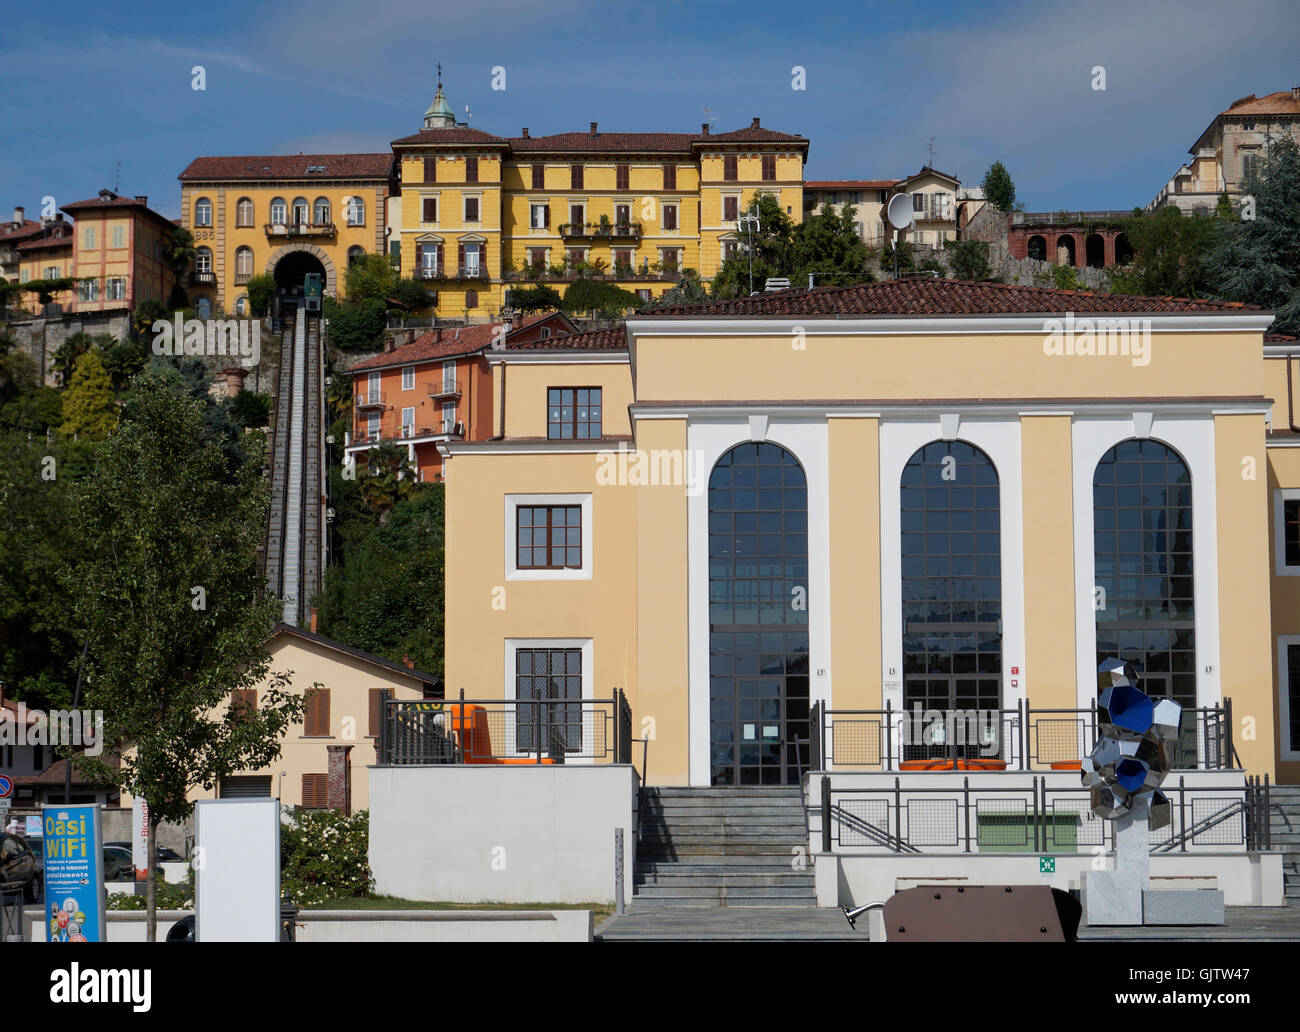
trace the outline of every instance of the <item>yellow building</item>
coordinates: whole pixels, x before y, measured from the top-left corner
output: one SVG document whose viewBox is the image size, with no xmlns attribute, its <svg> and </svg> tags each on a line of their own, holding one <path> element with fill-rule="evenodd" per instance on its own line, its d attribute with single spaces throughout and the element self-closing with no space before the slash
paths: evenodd
<svg viewBox="0 0 1300 1032">
<path fill-rule="evenodd" d="M 35 235 L 15 245 L 13 249 L 17 273 L 17 282 L 24 284 L 35 281 L 65 278 L 75 274 L 73 225 L 60 219 L 47 228 L 45 235 Z M 71 308 L 76 295 L 74 291 L 58 291 L 50 300 L 66 311 Z M 19 302 L 24 308 L 35 311 L 40 309 L 40 299 L 35 295 L 25 295 Z"/>
<path fill-rule="evenodd" d="M 71 274 L 78 279 L 74 310 L 80 314 L 126 309 L 131 310 L 144 301 L 166 301 L 175 277 L 166 263 L 175 223 L 148 207 L 146 196 L 126 197 L 105 189 L 94 198 L 65 205 L 61 209 L 76 220 L 74 261 Z"/>
<path fill-rule="evenodd" d="M 651 781 L 667 785 L 797 784 L 801 768 L 896 770 L 948 746 L 898 744 L 904 711 L 997 713 L 990 763 L 1023 770 L 1074 769 L 1089 747 L 1099 659 L 1117 654 L 1141 667 L 1146 691 L 1186 707 L 1176 766 L 1299 779 L 1300 594 L 1300 475 L 1299 432 L 1279 432 L 1288 345 L 1263 342 L 1272 314 L 1236 304 L 1126 297 L 920 279 L 805 293 L 799 290 L 633 317 L 626 328 L 492 352 L 499 439 L 442 444 L 447 460 L 446 684 L 475 700 L 524 698 L 520 673 L 561 657 L 570 676 L 564 692 L 592 700 L 625 689 L 635 738 L 649 737 Z M 557 433 L 553 392 L 582 388 L 592 400 L 578 435 Z M 565 549 L 535 527 L 565 527 Z"/>
<path fill-rule="evenodd" d="M 193 234 L 197 251 L 188 284 L 191 302 L 200 314 L 245 314 L 247 302 L 245 286 L 253 275 L 272 274 L 282 294 L 300 291 L 306 273 L 321 274 L 327 295 L 342 296 L 347 265 L 365 253 L 385 253 L 386 215 L 391 158 L 389 154 L 198 157 L 181 173 L 181 225 Z"/>
<path fill-rule="evenodd" d="M 602 132 L 594 121 L 587 131 L 533 137 L 525 127 L 517 137 L 500 137 L 457 123 L 440 84 L 419 132 L 393 141 L 402 208 L 391 238 L 399 243 L 402 273 L 424 280 L 435 294 L 436 315 L 483 320 L 501 310 L 507 288 L 545 283 L 562 292 L 580 275 L 604 280 L 649 299 L 680 282 L 682 270 L 692 269 L 708 280 L 739 246 L 737 218 L 754 193 L 771 193 L 794 220 L 802 219 L 802 185 L 807 139 L 762 128 L 756 117 L 748 128 L 714 135 L 705 124 L 699 134 Z"/>
</svg>

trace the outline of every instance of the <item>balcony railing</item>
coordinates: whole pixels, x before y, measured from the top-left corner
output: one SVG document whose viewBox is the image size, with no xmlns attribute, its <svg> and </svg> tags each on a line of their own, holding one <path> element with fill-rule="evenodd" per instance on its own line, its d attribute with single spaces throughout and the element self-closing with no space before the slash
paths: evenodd
<svg viewBox="0 0 1300 1032">
<path fill-rule="evenodd" d="M 632 763 L 631 711 L 623 692 L 617 688 L 608 699 L 523 699 L 398 701 L 381 695 L 382 718 L 378 746 L 379 766 L 419 765 L 556 765 L 568 762 Z"/>
<path fill-rule="evenodd" d="M 566 223 L 558 226 L 559 234 L 564 237 L 590 239 L 626 239 L 639 240 L 642 235 L 642 224 L 634 222 L 626 223 Z"/>
<path fill-rule="evenodd" d="M 461 382 L 457 380 L 445 380 L 428 385 L 428 396 L 432 398 L 459 397 L 462 392 Z"/>
<path fill-rule="evenodd" d="M 266 234 L 271 237 L 323 237 L 336 235 L 336 225 L 332 222 L 325 223 L 293 222 L 291 223 L 269 223 L 264 226 Z"/>
<path fill-rule="evenodd" d="M 189 279 L 191 284 L 201 286 L 214 286 L 216 283 L 216 277 L 213 271 L 190 270 Z"/>
<path fill-rule="evenodd" d="M 521 270 L 512 270 L 504 273 L 502 279 L 507 282 L 572 282 L 579 278 L 613 282 L 676 282 L 681 279 L 682 271 L 676 267 L 660 270 L 617 267 L 600 271 L 588 270 L 566 270 L 562 272 L 553 272 L 547 267 L 532 266 Z"/>
<path fill-rule="evenodd" d="M 460 439 L 465 437 L 467 431 L 463 422 L 452 420 L 436 420 L 431 423 L 404 423 L 391 419 L 381 420 L 379 427 L 372 429 L 367 422 L 363 421 L 356 427 L 351 437 L 351 445 L 370 445 L 388 441 L 398 442 L 442 437 Z"/>
<path fill-rule="evenodd" d="M 474 281 L 487 280 L 489 276 L 486 268 L 482 266 L 455 269 L 450 267 L 439 269 L 423 267 L 415 270 L 415 279 L 422 281 Z"/>
<path fill-rule="evenodd" d="M 252 277 L 253 274 L 248 272 L 241 273 L 237 272 L 234 278 L 234 284 L 237 286 L 247 284 Z"/>
<path fill-rule="evenodd" d="M 368 391 L 356 394 L 354 407 L 358 410 L 368 409 L 385 408 L 387 403 L 386 398 L 386 393 L 382 391 Z"/>
</svg>

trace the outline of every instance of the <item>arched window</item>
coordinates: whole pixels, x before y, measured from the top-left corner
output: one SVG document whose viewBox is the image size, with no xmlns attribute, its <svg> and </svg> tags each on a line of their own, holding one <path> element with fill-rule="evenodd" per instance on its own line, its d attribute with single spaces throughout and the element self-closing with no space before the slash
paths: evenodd
<svg viewBox="0 0 1300 1032">
<path fill-rule="evenodd" d="M 313 212 L 313 223 L 318 226 L 328 225 L 330 222 L 331 208 L 329 200 L 324 197 L 319 197 L 314 201 Z"/>
<path fill-rule="evenodd" d="M 287 206 L 284 197 L 274 197 L 270 204 L 270 220 L 273 225 L 285 225 L 287 216 Z"/>
<path fill-rule="evenodd" d="M 197 299 L 196 306 L 196 313 L 198 318 L 205 320 L 210 318 L 211 314 L 211 301 L 207 296 L 202 296 Z"/>
<path fill-rule="evenodd" d="M 246 246 L 240 246 L 236 252 L 236 274 L 240 276 L 251 276 L 253 271 L 253 252 L 251 248 Z"/>
<path fill-rule="evenodd" d="M 1133 260 L 1134 252 L 1132 247 L 1125 233 L 1120 233 L 1116 235 L 1115 244 L 1115 265 L 1127 265 Z"/>
<path fill-rule="evenodd" d="M 1175 450 L 1157 440 L 1122 441 L 1103 456 L 1094 473 L 1094 535 L 1097 660 L 1115 656 L 1134 663 L 1142 675 L 1138 686 L 1152 698 L 1172 698 L 1186 707 L 1196 706 L 1197 684 L 1194 630 L 1194 598 L 1191 475 L 1185 462 Z M 1184 720 L 1184 733 L 1193 724 L 1190 745 L 1195 747 L 1194 721 Z"/>
<path fill-rule="evenodd" d="M 1027 242 L 1027 257 L 1034 260 L 1045 261 L 1047 258 L 1046 247 L 1046 241 L 1044 237 L 1040 235 L 1032 235 Z"/>
<path fill-rule="evenodd" d="M 708 492 L 710 665 L 710 780 L 713 785 L 796 784 L 800 761 L 806 766 L 806 754 L 796 759 L 794 742 L 808 739 L 809 687 L 807 492 L 805 473 L 791 453 L 772 443 L 744 443 L 721 456 L 711 473 Z"/>
<path fill-rule="evenodd" d="M 1075 266 L 1076 262 L 1076 249 L 1075 240 L 1072 235 L 1064 234 L 1057 237 L 1055 262 L 1062 265 Z"/>
<path fill-rule="evenodd" d="M 1091 268 L 1104 268 L 1105 243 L 1103 238 L 1100 234 L 1094 233 L 1087 236 L 1085 242 L 1085 264 Z"/>
<path fill-rule="evenodd" d="M 235 309 L 237 314 L 242 316 L 247 313 L 247 296 L 240 296 L 236 301 Z"/>
<path fill-rule="evenodd" d="M 365 223 L 365 203 L 364 199 L 358 196 L 352 196 L 348 198 L 346 219 L 349 226 L 363 226 Z"/>
<path fill-rule="evenodd" d="M 203 197 L 198 199 L 195 203 L 194 211 L 195 215 L 194 223 L 196 227 L 212 227 L 212 203 L 208 198 Z"/>
<path fill-rule="evenodd" d="M 466 309 L 472 309 L 478 307 L 478 292 L 474 289 L 470 289 L 466 291 L 465 299 Z"/>
<path fill-rule="evenodd" d="M 249 197 L 244 197 L 239 199 L 236 206 L 237 222 L 237 227 L 242 228 L 253 227 L 255 214 L 253 201 Z"/>
<path fill-rule="evenodd" d="M 910 715 L 918 703 L 922 711 L 993 710 L 1001 709 L 1002 635 L 999 477 L 987 454 L 967 443 L 935 441 L 923 446 L 908 461 L 901 476 L 901 539 L 904 707 Z M 993 756 L 999 722 L 978 720 L 977 727 L 957 724 L 959 756 Z M 918 733 L 907 736 L 903 758 L 950 757 L 952 745 L 937 737 L 924 741 Z"/>
<path fill-rule="evenodd" d="M 305 197 L 298 197 L 293 200 L 292 207 L 292 221 L 294 225 L 303 225 L 307 223 L 309 218 L 309 206 Z"/>
<path fill-rule="evenodd" d="M 348 266 L 352 266 L 361 260 L 365 254 L 364 248 L 358 245 L 351 246 L 347 253 Z"/>
<path fill-rule="evenodd" d="M 196 272 L 208 274 L 212 272 L 212 251 L 207 247 L 200 247 L 196 249 L 194 263 Z"/>
</svg>

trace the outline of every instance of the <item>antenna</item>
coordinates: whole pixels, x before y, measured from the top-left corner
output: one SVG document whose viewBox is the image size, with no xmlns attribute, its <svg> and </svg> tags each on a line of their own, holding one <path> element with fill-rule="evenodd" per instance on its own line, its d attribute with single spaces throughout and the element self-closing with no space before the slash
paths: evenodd
<svg viewBox="0 0 1300 1032">
<path fill-rule="evenodd" d="M 704 110 L 706 117 L 706 122 L 710 125 L 712 124 L 711 111 L 707 106 L 702 110 Z"/>
<path fill-rule="evenodd" d="M 934 168 L 934 162 L 935 150 L 933 145 L 935 138 L 933 136 L 929 138 L 928 150 L 929 148 L 929 160 L 927 166 L 932 169 Z"/>
<path fill-rule="evenodd" d="M 468 105 L 465 106 L 466 118 L 466 123 L 467 125 L 472 118 L 472 114 Z"/>
<path fill-rule="evenodd" d="M 115 163 L 115 176 L 113 192 L 116 194 L 120 192 L 120 170 L 121 164 L 120 160 Z"/>
</svg>

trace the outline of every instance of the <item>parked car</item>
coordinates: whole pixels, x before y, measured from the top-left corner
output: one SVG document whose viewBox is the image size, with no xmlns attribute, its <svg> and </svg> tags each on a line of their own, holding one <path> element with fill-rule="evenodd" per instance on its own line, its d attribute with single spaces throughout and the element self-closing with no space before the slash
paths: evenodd
<svg viewBox="0 0 1300 1032">
<path fill-rule="evenodd" d="M 36 902 L 41 896 L 41 872 L 35 856 L 25 840 L 16 835 L 5 833 L 0 836 L 0 889 L 6 892 L 21 891 L 26 902 Z"/>
<path fill-rule="evenodd" d="M 173 850 L 165 846 L 157 845 L 157 858 L 160 863 L 163 862 L 184 861 L 184 858 Z M 125 849 L 130 853 L 133 847 L 131 842 L 124 841 L 112 841 L 104 843 L 106 847 L 110 846 Z"/>
</svg>

